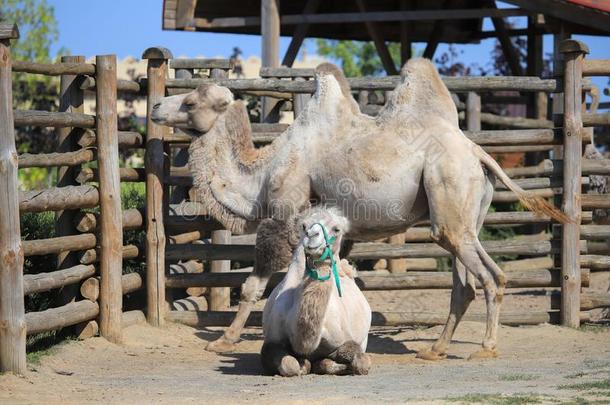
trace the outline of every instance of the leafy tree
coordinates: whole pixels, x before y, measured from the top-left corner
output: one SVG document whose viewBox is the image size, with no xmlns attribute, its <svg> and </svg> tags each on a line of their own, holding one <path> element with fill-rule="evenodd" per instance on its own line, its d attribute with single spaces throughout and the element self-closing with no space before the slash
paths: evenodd
<svg viewBox="0 0 610 405">
<path fill-rule="evenodd" d="M 23 60 L 43 63 L 51 61 L 50 47 L 58 38 L 57 22 L 54 16 L 54 9 L 44 0 L 0 0 L 0 21 L 14 22 L 18 25 L 21 37 L 11 43 L 11 52 L 14 60 Z M 19 73 L 13 73 L 13 88 L 14 108 L 35 110 L 56 111 L 58 107 L 58 89 L 59 81 L 57 77 Z M 16 132 L 17 149 L 20 153 L 27 152 L 33 153 L 52 152 L 55 148 L 55 139 L 50 128 L 33 127 L 19 128 Z M 21 183 L 24 188 L 31 188 L 49 184 L 51 179 L 51 172 L 43 168 L 31 168 L 18 171 Z"/>
<path fill-rule="evenodd" d="M 347 77 L 362 76 L 372 76 L 379 75 L 385 72 L 377 51 L 373 42 L 342 40 L 336 40 L 316 39 L 317 53 L 322 56 L 338 61 Z M 400 66 L 400 44 L 396 43 L 388 43 L 388 48 L 396 66 Z"/>
</svg>

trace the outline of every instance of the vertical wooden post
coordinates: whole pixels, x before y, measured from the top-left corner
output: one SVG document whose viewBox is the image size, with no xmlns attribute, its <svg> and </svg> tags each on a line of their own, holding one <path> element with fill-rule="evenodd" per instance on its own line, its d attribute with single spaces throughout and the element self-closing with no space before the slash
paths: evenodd
<svg viewBox="0 0 610 405">
<path fill-rule="evenodd" d="M 401 68 L 412 56 L 412 49 L 411 32 L 411 28 L 412 24 L 406 21 L 400 21 L 400 33 L 401 55 Z M 400 0 L 400 11 L 407 11 L 411 5 L 409 0 Z"/>
<path fill-rule="evenodd" d="M 261 25 L 262 47 L 261 53 L 262 55 L 262 67 L 279 67 L 279 47 L 280 27 L 279 0 L 261 0 Z M 262 109 L 261 122 L 277 122 L 279 119 L 279 105 L 276 99 L 267 97 L 263 97 L 262 102 Z"/>
<path fill-rule="evenodd" d="M 390 273 L 403 273 L 407 271 L 407 262 L 405 258 L 398 259 L 388 259 L 387 266 Z M 404 245 L 406 240 L 406 233 L 403 232 L 399 234 L 393 235 L 389 238 L 389 243 L 395 245 Z"/>
<path fill-rule="evenodd" d="M 581 286 L 579 241 L 580 240 L 581 204 L 581 179 L 582 137 L 583 126 L 581 115 L 582 89 L 582 69 L 584 57 L 589 51 L 584 43 L 573 40 L 567 40 L 560 43 L 559 51 L 564 55 L 564 124 L 563 128 L 564 142 L 563 183 L 563 211 L 572 222 L 563 225 L 562 245 L 561 314 L 562 325 L 574 328 L 580 326 L 580 290 Z"/>
<path fill-rule="evenodd" d="M 226 311 L 230 306 L 230 288 L 210 288 L 208 307 L 210 311 Z M 211 232 L 211 240 L 212 244 L 231 244 L 231 232 L 227 230 L 217 230 Z M 210 263 L 210 272 L 214 273 L 221 272 L 229 272 L 231 264 L 230 260 L 215 260 Z M 226 71 L 219 69 L 212 69 L 210 73 L 211 78 L 219 79 L 226 78 L 228 75 Z"/>
<path fill-rule="evenodd" d="M 293 111 L 295 119 L 303 110 L 309 101 L 312 95 L 305 93 L 293 93 Z M 305 81 L 308 79 L 301 77 L 297 77 L 293 79 L 296 81 Z"/>
<path fill-rule="evenodd" d="M 473 92 L 469 92 L 467 96 L 466 107 L 466 123 L 468 131 L 481 131 L 481 97 L 477 93 Z"/>
<path fill-rule="evenodd" d="M 165 48 L 153 47 L 146 50 L 143 55 L 142 59 L 148 59 L 147 75 L 148 79 L 147 100 L 147 118 L 146 125 L 147 131 L 145 167 L 146 171 L 146 249 L 147 321 L 154 326 L 160 326 L 164 325 L 165 299 L 165 248 L 166 240 L 163 217 L 163 204 L 164 166 L 165 160 L 163 144 L 163 139 L 166 129 L 157 125 L 151 120 L 151 112 L 153 107 L 165 94 L 165 85 L 168 69 L 167 60 L 172 58 L 171 52 Z"/>
<path fill-rule="evenodd" d="M 184 201 L 188 196 L 188 187 L 180 186 L 174 186 L 171 193 L 170 202 L 174 204 L 178 204 Z M 184 147 L 179 149 L 176 153 L 173 159 L 173 165 L 176 167 L 182 167 L 187 165 L 188 161 L 188 147 Z M 175 69 L 175 75 L 176 79 L 191 79 L 193 76 L 193 69 Z M 179 131 L 181 130 L 175 129 L 173 131 Z"/>
<path fill-rule="evenodd" d="M 0 191 L 0 269 L 0 371 L 9 371 L 21 374 L 26 372 L 26 331 L 23 289 L 23 263 L 24 259 L 21 241 L 19 213 L 18 186 L 18 162 L 15 144 L 12 92 L 12 65 L 10 51 L 10 40 L 19 37 L 16 25 L 0 23 L 0 73 Z"/>
<path fill-rule="evenodd" d="M 84 92 L 80 87 L 80 78 L 76 75 L 65 74 L 60 77 L 60 89 L 59 112 L 84 113 Z M 61 127 L 56 129 L 58 141 L 57 153 L 76 151 L 78 138 L 83 132 L 82 128 Z M 74 217 L 80 210 L 63 210 L 56 213 L 56 236 L 62 236 L 73 235 L 78 233 L 74 225 Z M 76 179 L 81 167 L 71 166 L 63 166 L 57 168 L 57 186 L 62 187 L 78 185 Z M 79 264 L 74 253 L 68 251 L 57 254 L 57 269 L 67 268 Z M 76 297 L 79 287 L 75 284 L 62 288 L 62 302 L 67 303 L 73 301 Z M 70 63 L 85 63 L 85 56 L 61 56 L 61 62 Z"/>
<path fill-rule="evenodd" d="M 122 298 L 122 257 L 123 235 L 121 197 L 119 167 L 117 110 L 117 72 L 115 55 L 96 56 L 96 128 L 97 136 L 100 207 L 99 231 L 100 245 L 100 276 L 101 280 L 99 301 L 100 305 L 99 322 L 100 335 L 110 341 L 117 343 L 121 341 Z"/>
</svg>

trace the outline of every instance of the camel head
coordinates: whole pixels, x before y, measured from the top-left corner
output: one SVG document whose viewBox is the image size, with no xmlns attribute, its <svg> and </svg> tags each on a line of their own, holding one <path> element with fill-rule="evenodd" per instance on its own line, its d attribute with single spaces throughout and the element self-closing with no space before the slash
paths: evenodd
<svg viewBox="0 0 610 405">
<path fill-rule="evenodd" d="M 302 220 L 302 242 L 306 256 L 316 260 L 323 256 L 327 247 L 330 249 L 333 255 L 338 255 L 342 240 L 349 227 L 349 221 L 340 212 L 337 208 L 314 208 L 306 214 Z"/>
<path fill-rule="evenodd" d="M 193 91 L 185 94 L 176 95 L 162 98 L 160 102 L 152 106 L 151 119 L 158 124 L 182 129 L 183 131 L 195 136 L 203 134 L 209 131 L 213 126 L 219 116 L 226 111 L 228 107 L 233 101 L 233 95 L 226 87 L 222 87 L 214 84 L 202 84 Z"/>
</svg>

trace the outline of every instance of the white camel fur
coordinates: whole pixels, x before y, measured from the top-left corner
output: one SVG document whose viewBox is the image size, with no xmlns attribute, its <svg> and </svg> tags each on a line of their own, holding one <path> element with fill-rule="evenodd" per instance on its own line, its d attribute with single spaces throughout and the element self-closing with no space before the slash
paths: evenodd
<svg viewBox="0 0 610 405">
<path fill-rule="evenodd" d="M 261 351 L 262 363 L 267 373 L 291 376 L 307 374 L 311 369 L 318 374 L 367 374 L 371 363 L 369 355 L 365 354 L 371 321 L 371 309 L 366 299 L 354 281 L 355 271 L 346 260 L 339 260 L 340 245 L 344 234 L 348 229 L 348 221 L 335 209 L 316 208 L 306 212 L 302 221 L 302 238 L 295 250 L 285 278 L 275 287 L 266 303 L 263 314 L 264 343 Z"/>
<path fill-rule="evenodd" d="M 257 149 L 253 145 L 246 107 L 242 101 L 234 101 L 229 89 L 206 83 L 187 95 L 167 97 L 153 108 L 152 119 L 157 123 L 181 128 L 196 136 L 190 147 L 189 164 L 198 198 L 214 217 L 234 232 L 243 232 L 258 225 L 255 270 L 243 286 L 239 309 L 235 319 L 222 337 L 208 345 L 208 350 L 229 351 L 233 349 L 253 305 L 262 295 L 270 275 L 286 266 L 297 240 L 292 229 L 294 215 L 314 204 L 334 204 L 339 206 L 351 225 L 347 238 L 354 240 L 373 240 L 402 232 L 418 221 L 430 219 L 432 239 L 454 256 L 453 287 L 449 316 L 441 336 L 432 347 L 419 353 L 419 357 L 432 360 L 443 358 L 456 327 L 474 296 L 476 277 L 484 289 L 487 309 L 486 328 L 482 349 L 472 357 L 495 357 L 500 308 L 506 281 L 503 272 L 483 249 L 478 234 L 491 201 L 496 177 L 514 192 L 525 207 L 563 222 L 567 217 L 546 201 L 519 188 L 483 149 L 468 139 L 458 127 L 458 114 L 449 92 L 431 62 L 425 59 L 412 59 L 401 69 L 401 81 L 378 116 L 374 118 L 362 114 L 351 94 L 348 83 L 341 71 L 328 63 L 316 69 L 316 92 L 291 126 L 270 145 Z"/>
</svg>

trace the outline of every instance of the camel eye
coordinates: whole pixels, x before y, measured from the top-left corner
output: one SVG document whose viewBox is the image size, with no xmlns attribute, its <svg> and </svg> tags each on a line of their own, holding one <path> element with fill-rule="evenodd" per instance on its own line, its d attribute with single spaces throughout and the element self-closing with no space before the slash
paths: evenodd
<svg viewBox="0 0 610 405">
<path fill-rule="evenodd" d="M 302 226 L 303 231 L 306 231 L 307 227 L 306 228 L 306 224 L 303 223 Z"/>
<path fill-rule="evenodd" d="M 333 232 L 335 233 L 339 233 L 340 229 L 337 227 L 333 227 Z"/>
</svg>

